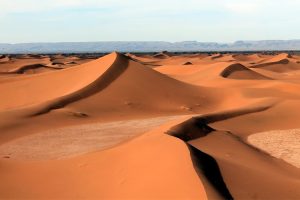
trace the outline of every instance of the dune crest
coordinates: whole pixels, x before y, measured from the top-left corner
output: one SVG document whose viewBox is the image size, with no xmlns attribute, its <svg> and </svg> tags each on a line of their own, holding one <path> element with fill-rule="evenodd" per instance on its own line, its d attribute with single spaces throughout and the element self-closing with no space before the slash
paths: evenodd
<svg viewBox="0 0 300 200">
<path fill-rule="evenodd" d="M 271 78 L 269 78 L 264 76 L 256 72 L 255 72 L 241 64 L 237 63 L 236 64 L 232 64 L 227 67 L 221 72 L 221 76 L 225 78 L 238 79 L 246 79 L 263 80 L 267 80 Z"/>
<path fill-rule="evenodd" d="M 18 78 L 18 81 L 13 81 L 17 78 L 12 78 L 12 82 L 5 84 L 0 85 L 0 90 L 4 92 L 0 96 L 5 94 L 6 98 L 2 97 L 3 101 L 2 101 L 0 106 L 0 110 L 7 109 L 13 109 L 25 106 L 41 103 L 55 98 L 62 97 L 75 92 L 85 87 L 90 84 L 102 75 L 114 62 L 118 54 L 115 53 L 83 65 L 72 68 L 56 71 L 49 73 L 38 74 L 33 76 L 29 79 L 26 77 Z M 26 91 L 30 93 L 34 95 L 28 96 L 24 96 L 22 85 L 27 84 Z M 12 88 L 18 88 L 12 93 L 8 92 Z M 46 84 L 50 82 L 54 84 Z"/>
<path fill-rule="evenodd" d="M 293 52 L 278 54 L 271 52 L 264 52 L 253 54 L 240 52 L 235 54 L 227 53 L 172 52 L 125 54 L 114 52 L 109 54 L 93 53 L 82 54 L 4 55 L 0 57 L 0 199 L 198 199 L 228 200 L 237 199 L 275 200 L 290 199 L 300 199 L 300 183 L 298 142 L 300 118 L 298 108 L 300 104 L 300 57 Z"/>
</svg>

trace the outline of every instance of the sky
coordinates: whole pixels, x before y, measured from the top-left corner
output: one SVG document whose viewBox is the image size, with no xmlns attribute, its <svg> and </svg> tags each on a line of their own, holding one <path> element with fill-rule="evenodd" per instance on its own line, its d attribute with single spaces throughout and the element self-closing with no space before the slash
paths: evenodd
<svg viewBox="0 0 300 200">
<path fill-rule="evenodd" d="M 233 42 L 239 40 L 253 40 L 300 39 L 300 0 L 0 0 L 0 43 L 54 42 L 75 42 L 98 41 L 168 41 L 172 42 L 181 41 L 222 42 Z"/>
</svg>

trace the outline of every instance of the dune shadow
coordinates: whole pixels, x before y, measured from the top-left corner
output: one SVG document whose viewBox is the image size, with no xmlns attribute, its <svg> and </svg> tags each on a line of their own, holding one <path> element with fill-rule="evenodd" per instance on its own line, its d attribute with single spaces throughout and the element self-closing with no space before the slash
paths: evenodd
<svg viewBox="0 0 300 200">
<path fill-rule="evenodd" d="M 58 109 L 63 107 L 71 103 L 90 96 L 95 94 L 100 91 L 101 91 L 107 87 L 123 73 L 127 68 L 129 64 L 129 59 L 123 55 L 117 55 L 117 58 L 107 71 L 102 74 L 99 78 L 85 87 L 73 93 L 56 99 L 39 106 L 36 111 L 32 114 L 29 116 L 35 116 L 47 113 L 54 109 Z"/>
<path fill-rule="evenodd" d="M 257 106 L 247 107 L 219 112 L 206 114 L 204 115 L 193 117 L 181 123 L 170 128 L 166 133 L 170 135 L 178 138 L 182 140 L 183 141 L 187 142 L 191 140 L 206 136 L 206 135 L 215 130 L 211 127 L 208 124 L 240 116 L 253 113 L 264 111 L 272 107 L 275 103 L 271 103 L 270 105 L 261 105 Z"/>
<path fill-rule="evenodd" d="M 242 108 L 220 112 L 212 113 L 191 118 L 177 125 L 170 128 L 166 133 L 171 136 L 175 137 L 181 140 L 186 144 L 189 149 L 194 166 L 199 178 L 202 173 L 214 188 L 224 199 L 228 200 L 232 200 L 234 199 L 226 185 L 225 181 L 224 181 L 218 164 L 215 159 L 211 156 L 194 147 L 188 143 L 191 140 L 207 136 L 207 135 L 216 130 L 209 126 L 208 124 L 215 122 L 224 120 L 252 113 L 264 111 L 272 107 L 274 103 L 267 105 L 262 105 Z"/>
<path fill-rule="evenodd" d="M 224 181 L 219 167 L 215 159 L 211 156 L 203 152 L 189 144 L 187 144 L 188 148 L 189 148 L 193 163 L 194 167 L 197 169 L 196 172 L 199 173 L 199 170 L 203 174 L 210 183 L 223 198 L 227 200 L 233 200 L 233 197 L 227 187 L 225 182 Z"/>
</svg>

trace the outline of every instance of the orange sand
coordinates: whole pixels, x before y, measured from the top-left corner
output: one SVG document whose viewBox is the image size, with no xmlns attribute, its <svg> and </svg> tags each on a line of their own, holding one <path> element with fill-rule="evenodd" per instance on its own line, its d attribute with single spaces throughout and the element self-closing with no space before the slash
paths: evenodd
<svg viewBox="0 0 300 200">
<path fill-rule="evenodd" d="M 225 199 L 224 186 L 234 199 L 300 199 L 299 157 L 297 153 L 300 147 L 295 140 L 298 136 L 300 114 L 297 109 L 300 105 L 300 67 L 299 56 L 282 53 L 278 55 L 247 54 L 183 54 L 179 55 L 165 52 L 153 55 L 134 55 L 129 53 L 125 55 L 115 52 L 99 58 L 83 56 L 38 55 L 1 56 L 0 65 L 0 199 Z M 215 169 L 210 162 L 219 169 L 220 176 L 207 171 Z"/>
</svg>

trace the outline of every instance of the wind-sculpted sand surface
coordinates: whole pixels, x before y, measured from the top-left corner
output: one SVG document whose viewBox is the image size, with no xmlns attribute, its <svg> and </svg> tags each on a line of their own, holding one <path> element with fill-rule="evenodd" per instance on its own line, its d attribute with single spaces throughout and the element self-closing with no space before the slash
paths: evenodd
<svg viewBox="0 0 300 200">
<path fill-rule="evenodd" d="M 277 158 L 282 159 L 287 162 L 299 168 L 300 168 L 300 129 L 290 129 L 288 130 L 276 130 L 259 133 L 254 134 L 249 136 L 248 139 L 249 143 L 258 148 L 264 151 Z"/>
<path fill-rule="evenodd" d="M 13 159 L 32 160 L 39 160 L 62 159 L 79 155 L 90 152 L 98 151 L 112 147 L 122 142 L 127 141 L 138 135 L 148 131 L 156 127 L 173 119 L 179 118 L 182 116 L 172 116 L 168 117 L 161 117 L 135 120 L 117 121 L 105 123 L 94 123 L 90 124 L 73 126 L 41 132 L 36 134 L 29 135 L 5 144 L 0 147 L 0 155 L 3 157 L 8 157 Z"/>
<path fill-rule="evenodd" d="M 104 56 L 88 55 L 1 55 L 0 63 L 0 199 L 208 199 L 217 200 L 222 199 L 295 200 L 300 199 L 300 169 L 299 134 L 300 114 L 297 109 L 300 105 L 300 55 L 282 53 L 230 54 L 219 53 L 179 54 L 164 52 L 153 54 L 123 54 L 114 52 Z"/>
</svg>

